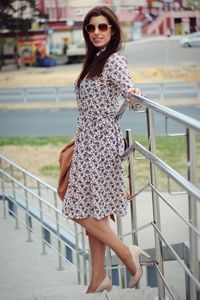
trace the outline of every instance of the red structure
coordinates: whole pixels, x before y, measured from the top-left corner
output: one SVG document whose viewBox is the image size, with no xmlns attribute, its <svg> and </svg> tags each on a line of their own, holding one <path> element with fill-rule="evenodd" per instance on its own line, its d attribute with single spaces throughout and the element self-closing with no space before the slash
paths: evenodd
<svg viewBox="0 0 200 300">
<path fill-rule="evenodd" d="M 189 10 L 189 0 L 147 0 L 146 3 L 147 3 L 146 7 L 139 7 L 136 9 L 130 10 L 130 6 L 127 11 L 124 10 L 118 13 L 119 18 L 121 23 L 128 25 L 127 19 L 129 22 L 130 26 L 134 26 L 135 22 L 140 22 L 143 35 L 158 35 L 162 34 L 167 35 L 170 33 L 177 34 L 183 34 L 197 31 L 200 27 L 200 12 Z M 38 0 L 38 7 L 40 12 L 48 15 L 49 17 L 47 24 L 56 32 L 64 30 L 69 31 L 80 28 L 83 18 L 89 7 L 71 7 L 67 6 L 67 1 L 52 0 L 47 2 L 44 0 Z M 109 5 L 113 1 L 109 0 L 104 0 L 105 5 Z"/>
</svg>

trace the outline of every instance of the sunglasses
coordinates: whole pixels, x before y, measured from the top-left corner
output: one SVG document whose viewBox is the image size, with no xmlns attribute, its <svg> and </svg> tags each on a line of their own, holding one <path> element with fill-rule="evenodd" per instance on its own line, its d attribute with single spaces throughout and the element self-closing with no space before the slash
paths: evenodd
<svg viewBox="0 0 200 300">
<path fill-rule="evenodd" d="M 94 33 L 96 28 L 97 26 L 98 28 L 98 30 L 102 32 L 106 32 L 108 29 L 109 28 L 113 26 L 106 23 L 101 23 L 97 25 L 92 24 L 88 24 L 85 26 L 85 30 L 89 33 Z"/>
</svg>

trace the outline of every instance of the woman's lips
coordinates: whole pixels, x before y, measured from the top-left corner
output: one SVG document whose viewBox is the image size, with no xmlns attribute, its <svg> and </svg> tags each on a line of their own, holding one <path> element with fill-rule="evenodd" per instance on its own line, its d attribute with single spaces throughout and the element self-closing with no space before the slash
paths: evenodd
<svg viewBox="0 0 200 300">
<path fill-rule="evenodd" d="M 98 43 L 102 41 L 102 38 L 98 38 L 100 37 L 96 38 L 93 38 L 93 41 L 96 43 Z"/>
</svg>

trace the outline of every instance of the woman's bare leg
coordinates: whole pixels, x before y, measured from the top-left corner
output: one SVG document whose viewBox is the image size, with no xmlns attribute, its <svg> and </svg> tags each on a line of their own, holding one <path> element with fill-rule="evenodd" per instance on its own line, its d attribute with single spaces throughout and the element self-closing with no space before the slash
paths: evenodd
<svg viewBox="0 0 200 300">
<path fill-rule="evenodd" d="M 105 272 L 105 255 L 106 245 L 102 242 L 89 233 L 88 235 L 90 247 L 91 256 L 92 272 L 91 282 L 90 283 L 87 290 L 87 293 L 94 293 L 101 282 L 102 282 L 106 275 Z"/>
<path fill-rule="evenodd" d="M 126 266 L 131 274 L 134 275 L 136 271 L 135 264 L 134 264 L 130 250 L 128 246 L 122 242 L 112 230 L 109 225 L 108 221 L 108 217 L 106 217 L 100 220 L 88 217 L 89 218 L 79 219 L 72 219 L 76 222 L 85 228 L 89 234 L 93 235 L 94 237 L 103 243 L 111 248 L 117 255 Z"/>
</svg>

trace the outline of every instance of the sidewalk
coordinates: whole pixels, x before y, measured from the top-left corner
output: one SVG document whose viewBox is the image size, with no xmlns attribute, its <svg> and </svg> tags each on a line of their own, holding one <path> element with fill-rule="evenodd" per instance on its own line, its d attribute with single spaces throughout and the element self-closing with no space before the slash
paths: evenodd
<svg viewBox="0 0 200 300">
<path fill-rule="evenodd" d="M 50 248 L 48 251 L 48 255 L 42 256 L 41 253 L 41 243 L 34 234 L 33 237 L 34 242 L 26 242 L 27 234 L 24 225 L 20 224 L 20 230 L 15 230 L 15 219 L 9 215 L 6 219 L 2 219 L 2 210 L 1 208 L 0 227 L 0 242 L 1 246 L 0 251 L 0 262 L 1 266 L 0 277 L 0 300 L 7 300 L 78 300 L 97 299 L 102 300 L 114 300 L 118 299 L 123 300 L 127 300 L 131 299 L 138 300 L 153 300 L 156 294 L 156 290 L 148 288 L 139 290 L 132 289 L 125 289 L 123 290 L 117 287 L 113 287 L 113 289 L 110 293 L 104 292 L 100 294 L 95 294 L 85 295 L 86 286 L 77 285 L 76 273 L 76 269 L 69 264 L 65 263 L 65 269 L 61 271 L 57 271 L 57 256 Z"/>
</svg>

